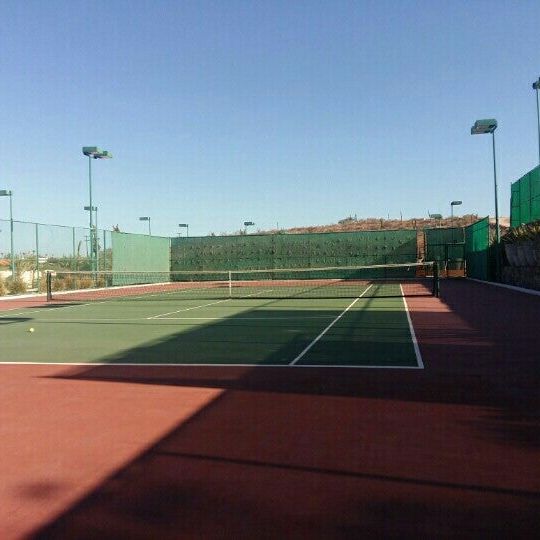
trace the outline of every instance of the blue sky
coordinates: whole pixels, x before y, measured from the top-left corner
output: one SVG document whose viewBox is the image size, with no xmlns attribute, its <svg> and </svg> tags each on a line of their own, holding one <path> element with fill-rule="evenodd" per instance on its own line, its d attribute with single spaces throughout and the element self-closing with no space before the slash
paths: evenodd
<svg viewBox="0 0 540 540">
<path fill-rule="evenodd" d="M 189 223 L 192 236 L 235 231 L 248 219 L 262 229 L 334 223 L 350 214 L 365 217 L 425 217 L 428 211 L 450 215 L 450 200 L 463 199 L 460 213 L 493 214 L 493 174 L 490 136 L 470 136 L 470 128 L 475 119 L 495 117 L 500 124 L 496 133 L 500 215 L 509 215 L 509 184 L 539 163 L 535 95 L 530 84 L 540 76 L 539 1 L 398 1 L 150 1 L 133 0 L 3 1 L 0 27 L 0 189 L 13 189 L 15 219 L 81 226 L 88 224 L 88 169 L 81 147 L 95 145 L 112 152 L 115 158 L 93 162 L 93 190 L 101 227 L 144 233 L 147 227 L 137 217 L 150 215 L 154 234 L 176 235 L 181 222 Z M 6 198 L 0 200 L 0 217 L 7 218 L 9 206 Z"/>
</svg>

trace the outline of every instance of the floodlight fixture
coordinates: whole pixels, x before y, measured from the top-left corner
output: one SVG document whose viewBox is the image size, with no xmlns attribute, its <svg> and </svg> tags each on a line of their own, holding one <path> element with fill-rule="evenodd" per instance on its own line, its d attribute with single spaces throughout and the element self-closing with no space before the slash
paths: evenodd
<svg viewBox="0 0 540 540">
<path fill-rule="evenodd" d="M 84 155 L 94 159 L 108 159 L 112 158 L 112 153 L 108 151 L 103 151 L 95 146 L 89 146 L 84 148 L 83 146 L 82 151 Z"/>
<path fill-rule="evenodd" d="M 461 205 L 462 203 L 462 201 L 454 200 L 455 201 L 451 201 L 450 206 L 451 204 L 451 218 L 453 221 L 453 207 L 456 206 Z"/>
<path fill-rule="evenodd" d="M 491 133 L 493 134 L 497 127 L 497 121 L 494 119 L 483 119 L 481 120 L 477 120 L 471 128 L 471 135 Z"/>
<path fill-rule="evenodd" d="M 148 233 L 150 237 L 151 235 L 151 217 L 147 216 L 142 216 L 144 217 L 139 217 L 139 220 L 142 221 L 147 221 L 148 223 Z"/>
<path fill-rule="evenodd" d="M 244 221 L 244 225 L 245 229 L 244 230 L 245 234 L 247 234 L 247 228 L 251 226 L 253 226 L 256 224 L 252 221 Z"/>
<path fill-rule="evenodd" d="M 186 236 L 189 237 L 189 224 L 185 223 L 181 223 L 177 226 L 181 228 L 186 228 Z"/>
</svg>

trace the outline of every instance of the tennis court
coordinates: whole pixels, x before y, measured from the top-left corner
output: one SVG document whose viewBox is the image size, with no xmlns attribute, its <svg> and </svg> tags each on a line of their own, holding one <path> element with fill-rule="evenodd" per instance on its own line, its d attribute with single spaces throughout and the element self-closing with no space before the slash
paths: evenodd
<svg viewBox="0 0 540 540">
<path fill-rule="evenodd" d="M 538 517 L 538 369 L 537 297 L 468 280 L 443 280 L 440 298 L 432 295 L 427 283 L 362 284 L 361 280 L 275 283 L 236 284 L 231 298 L 230 282 L 159 282 L 144 278 L 152 283 L 89 288 L 50 287 L 51 299 L 21 299 L 22 309 L 13 300 L 0 302 L 0 318 L 2 479 L 0 520 L 5 538 L 51 538 L 84 537 L 92 523 L 92 534 L 118 538 L 145 537 L 141 530 L 161 538 L 194 537 L 222 538 L 224 529 L 237 538 L 256 536 L 263 529 L 272 537 L 341 538 L 390 535 L 452 537 L 457 529 L 484 537 L 529 537 Z M 417 337 L 425 369 L 415 353 L 414 333 Z"/>
<path fill-rule="evenodd" d="M 72 290 L 56 290 L 54 283 L 50 287 L 48 303 L 38 307 L 5 311 L 0 316 L 0 330 L 3 345 L 0 360 L 5 363 L 117 364 L 172 365 L 256 365 L 260 366 L 398 368 L 420 369 L 423 365 L 407 305 L 407 296 L 432 295 L 432 280 L 397 279 L 396 268 L 392 268 L 394 275 L 390 282 L 360 280 L 356 274 L 351 278 L 321 276 L 321 270 L 311 271 L 308 277 L 274 275 L 270 279 L 257 273 L 257 281 L 236 281 L 218 280 L 213 274 L 197 281 L 162 281 L 164 276 L 129 276 L 131 285 L 125 285 L 126 276 L 117 274 L 96 277 L 93 289 L 78 289 L 84 276 L 69 274 Z M 411 272 L 410 266 L 399 269 L 400 273 Z M 105 277 L 112 287 L 103 287 Z"/>
</svg>

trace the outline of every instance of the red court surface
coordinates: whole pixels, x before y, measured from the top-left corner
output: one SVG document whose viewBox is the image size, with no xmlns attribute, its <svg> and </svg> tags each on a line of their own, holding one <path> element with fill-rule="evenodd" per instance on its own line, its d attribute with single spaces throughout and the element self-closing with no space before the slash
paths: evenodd
<svg viewBox="0 0 540 540">
<path fill-rule="evenodd" d="M 442 282 L 441 298 L 411 298 L 408 303 L 425 366 L 424 370 L 191 367 L 69 366 L 0 366 L 0 477 L 0 528 L 3 538 L 235 538 L 494 537 L 531 538 L 536 531 L 540 512 L 540 333 L 538 329 L 540 298 L 464 280 Z"/>
</svg>

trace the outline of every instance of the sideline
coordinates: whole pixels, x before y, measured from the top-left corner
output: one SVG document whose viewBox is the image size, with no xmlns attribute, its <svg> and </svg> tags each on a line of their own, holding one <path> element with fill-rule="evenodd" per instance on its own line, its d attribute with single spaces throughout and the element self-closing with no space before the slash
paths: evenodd
<svg viewBox="0 0 540 540">
<path fill-rule="evenodd" d="M 480 283 L 499 287 L 534 296 L 540 296 L 540 291 L 535 290 L 502 283 L 494 282 L 472 278 L 466 278 L 469 280 Z"/>
</svg>

